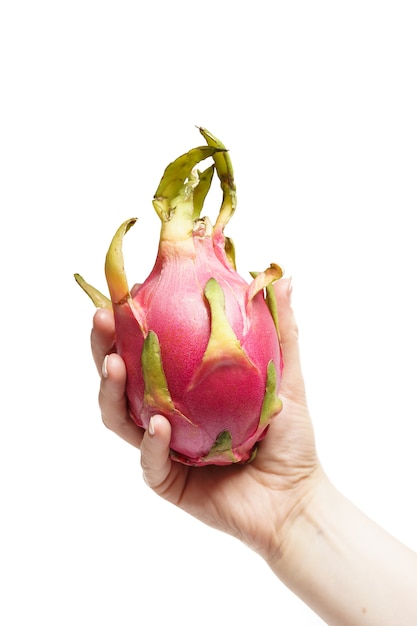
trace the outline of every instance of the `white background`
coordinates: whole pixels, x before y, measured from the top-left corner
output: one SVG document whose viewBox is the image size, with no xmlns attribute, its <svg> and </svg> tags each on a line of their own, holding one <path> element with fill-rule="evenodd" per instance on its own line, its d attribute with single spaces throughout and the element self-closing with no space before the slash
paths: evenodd
<svg viewBox="0 0 417 626">
<path fill-rule="evenodd" d="M 202 141 L 194 125 L 204 125 L 227 144 L 235 170 L 240 205 L 226 232 L 236 241 L 240 273 L 262 269 L 274 260 L 284 266 L 294 285 L 293 302 L 299 324 L 303 364 L 320 457 L 333 482 L 364 511 L 413 549 L 417 549 L 416 456 L 417 300 L 416 296 L 417 24 L 414 1 L 271 1 L 153 2 L 73 0 L 69 2 L 5 0 L 0 9 L 1 298 L 2 344 L 0 464 L 1 488 L 1 585 L 0 620 L 1 624 L 88 625 L 186 623 L 315 625 L 323 623 L 279 582 L 259 558 L 235 540 L 201 525 L 151 493 L 142 482 L 138 453 L 102 426 L 96 399 L 99 381 L 90 357 L 89 338 L 93 306 L 73 281 L 75 271 L 105 291 L 103 259 L 115 227 L 133 215 L 140 219 L 125 241 L 126 266 L 130 283 L 145 279 L 155 259 L 159 226 L 151 201 L 166 164 Z"/>
</svg>

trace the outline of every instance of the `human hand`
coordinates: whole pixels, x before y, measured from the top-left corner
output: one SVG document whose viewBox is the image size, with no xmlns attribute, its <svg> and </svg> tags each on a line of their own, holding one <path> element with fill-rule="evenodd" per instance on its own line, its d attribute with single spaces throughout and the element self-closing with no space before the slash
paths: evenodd
<svg viewBox="0 0 417 626">
<path fill-rule="evenodd" d="M 169 455 L 171 428 L 167 419 L 159 415 L 152 417 L 150 428 L 145 432 L 134 424 L 129 416 L 125 394 L 126 372 L 123 361 L 113 350 L 114 336 L 113 316 L 109 310 L 98 310 L 95 315 L 91 340 L 94 359 L 102 377 L 100 388 L 99 403 L 105 425 L 127 441 L 141 449 L 141 460 L 145 481 L 156 493 L 213 527 L 235 536 L 270 561 L 280 549 L 287 529 L 311 495 L 322 474 L 316 453 L 313 431 L 307 407 L 298 349 L 298 331 L 290 304 L 291 287 L 290 280 L 282 279 L 275 284 L 284 366 L 280 390 L 283 408 L 279 415 L 272 420 L 266 437 L 259 443 L 256 457 L 250 464 L 225 466 L 188 467 L 172 460 Z"/>
</svg>

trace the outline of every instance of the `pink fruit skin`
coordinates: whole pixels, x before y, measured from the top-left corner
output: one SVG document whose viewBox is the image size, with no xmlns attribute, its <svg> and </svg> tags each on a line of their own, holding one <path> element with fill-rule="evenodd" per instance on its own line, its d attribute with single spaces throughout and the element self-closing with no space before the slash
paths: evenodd
<svg viewBox="0 0 417 626">
<path fill-rule="evenodd" d="M 279 385 L 282 366 L 280 347 L 274 322 L 261 292 L 248 302 L 248 284 L 237 272 L 216 256 L 212 237 L 195 235 L 184 244 L 180 254 L 172 254 L 172 250 L 165 250 L 162 241 L 154 268 L 144 283 L 132 291 L 132 304 L 125 302 L 114 307 L 118 351 L 125 361 L 128 373 L 127 392 L 132 419 L 141 427 L 147 428 L 151 415 L 162 412 L 144 404 L 144 380 L 142 374 L 141 359 L 144 337 L 150 330 L 155 332 L 159 340 L 164 371 L 174 406 L 185 418 L 175 412 L 166 415 L 172 426 L 172 438 L 171 445 L 174 455 L 187 464 L 204 465 L 204 460 L 220 433 L 226 429 L 230 432 L 235 458 L 242 463 L 249 460 L 255 443 L 264 436 L 267 426 L 258 427 L 265 390 L 268 363 L 273 360 L 277 371 L 277 389 Z M 197 374 L 210 336 L 210 308 L 203 292 L 209 278 L 214 278 L 224 291 L 226 317 L 252 365 L 244 366 L 220 358 L 215 368 Z M 219 458 L 217 464 L 227 464 L 226 460 Z"/>
<path fill-rule="evenodd" d="M 153 205 L 161 221 L 159 249 L 153 270 L 143 284 L 129 291 L 122 252 L 122 239 L 137 219 L 132 217 L 120 226 L 113 238 L 106 256 L 105 271 L 110 293 L 110 300 L 76 273 L 77 282 L 98 307 L 113 308 L 116 328 L 116 349 L 125 361 L 127 372 L 127 395 L 131 417 L 138 426 L 147 429 L 152 414 L 164 414 L 172 424 L 171 457 L 183 463 L 197 466 L 210 464 L 225 465 L 253 460 L 257 444 L 265 436 L 270 420 L 282 409 L 278 394 L 283 368 L 278 329 L 278 318 L 272 284 L 282 276 L 282 269 L 274 263 L 249 284 L 235 271 L 233 242 L 224 235 L 224 229 L 236 209 L 236 193 L 230 156 L 224 145 L 205 129 L 199 128 L 208 145 L 191 150 L 168 165 L 154 196 Z M 222 204 L 214 226 L 200 213 L 215 170 L 223 192 Z M 210 157 L 214 163 L 201 173 L 195 166 Z"/>
</svg>

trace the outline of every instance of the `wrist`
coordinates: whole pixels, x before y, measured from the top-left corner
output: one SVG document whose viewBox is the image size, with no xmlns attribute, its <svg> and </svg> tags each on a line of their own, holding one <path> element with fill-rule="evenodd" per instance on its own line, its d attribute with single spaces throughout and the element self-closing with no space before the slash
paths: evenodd
<svg viewBox="0 0 417 626">
<path fill-rule="evenodd" d="M 265 559 L 267 563 L 280 578 L 286 576 L 286 570 L 292 570 L 292 563 L 299 551 L 294 548 L 304 541 L 304 537 L 310 534 L 310 531 L 323 532 L 318 528 L 323 524 L 323 520 L 333 507 L 332 500 L 337 492 L 321 467 L 319 465 L 310 476 L 304 479 L 302 484 L 297 487 L 297 496 L 291 495 L 292 502 L 276 536 L 271 543 L 271 547 Z"/>
<path fill-rule="evenodd" d="M 329 624 L 341 626 L 384 624 L 415 624 L 417 617 L 417 596 L 414 591 L 417 572 L 417 556 L 371 520 L 337 490 L 321 469 L 315 483 L 293 517 L 289 518 L 279 551 L 267 562 L 278 577 L 296 594 Z"/>
<path fill-rule="evenodd" d="M 330 482 L 319 464 L 308 476 L 303 477 L 296 486 L 291 486 L 286 490 L 280 489 L 277 502 L 277 515 L 271 522 L 269 530 L 265 535 L 266 540 L 259 546 L 253 547 L 262 557 L 274 572 L 281 578 L 285 576 L 286 569 L 291 569 L 291 564 L 293 557 L 293 545 L 296 545 L 305 533 L 305 526 L 310 524 L 307 520 L 315 516 L 315 508 L 325 507 L 325 503 L 328 499 L 327 491 L 332 487 Z"/>
<path fill-rule="evenodd" d="M 346 595 L 345 567 L 351 557 L 349 553 L 351 547 L 350 540 L 346 541 L 346 525 L 357 523 L 350 510 L 354 507 L 338 491 L 320 468 L 311 487 L 294 511 L 292 516 L 288 518 L 280 549 L 268 563 L 271 568 L 281 581 L 330 624 L 339 624 L 337 616 L 340 607 L 354 590 L 352 588 Z M 345 597 L 341 597 L 341 588 Z"/>
</svg>

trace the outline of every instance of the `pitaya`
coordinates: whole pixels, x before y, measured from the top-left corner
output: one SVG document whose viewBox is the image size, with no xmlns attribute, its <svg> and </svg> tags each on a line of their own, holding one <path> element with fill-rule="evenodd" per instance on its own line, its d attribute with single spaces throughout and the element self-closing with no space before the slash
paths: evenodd
<svg viewBox="0 0 417 626">
<path fill-rule="evenodd" d="M 230 156 L 222 144 L 205 129 L 199 128 L 208 145 L 196 148 L 181 156 L 167 167 L 154 197 L 153 205 L 161 221 L 160 242 L 155 264 L 148 278 L 130 291 L 125 274 L 122 250 L 123 237 L 137 219 L 129 219 L 120 226 L 111 243 L 106 257 L 105 270 L 111 301 L 76 274 L 76 280 L 91 298 L 96 306 L 113 308 L 116 328 L 116 347 L 127 367 L 127 395 L 131 417 L 138 426 L 147 428 L 151 416 L 156 413 L 165 415 L 172 424 L 171 457 L 185 464 L 199 466 L 211 464 L 224 465 L 252 460 L 256 452 L 256 444 L 265 436 L 270 420 L 281 408 L 278 392 L 282 369 L 277 313 L 272 283 L 282 276 L 282 269 L 273 263 L 265 272 L 252 274 L 253 281 L 249 284 L 236 272 L 233 242 L 223 232 L 236 207 L 236 193 Z M 221 207 L 214 226 L 200 214 L 215 171 L 220 180 L 223 196 Z M 196 169 L 197 164 L 209 157 L 215 162 L 202 173 Z"/>
</svg>

